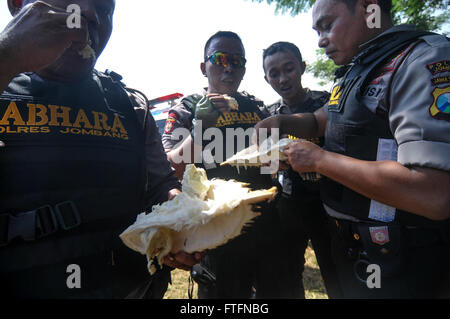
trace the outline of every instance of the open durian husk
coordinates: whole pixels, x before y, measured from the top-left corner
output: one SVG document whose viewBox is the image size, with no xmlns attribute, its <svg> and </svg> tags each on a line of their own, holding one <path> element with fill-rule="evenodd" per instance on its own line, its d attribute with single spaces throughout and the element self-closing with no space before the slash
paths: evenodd
<svg viewBox="0 0 450 319">
<path fill-rule="evenodd" d="M 277 191 L 276 186 L 270 189 L 253 191 L 249 189 L 247 184 L 231 180 L 213 179 L 208 181 L 205 171 L 191 164 L 186 167 L 183 179 L 182 193 L 178 195 L 172 200 L 153 206 L 152 212 L 148 214 L 142 213 L 137 216 L 136 222 L 125 230 L 120 236 L 123 242 L 130 248 L 147 256 L 149 273 L 153 274 L 157 270 L 154 261 L 155 257 L 160 267 L 164 257 L 168 254 L 183 251 L 188 253 L 199 252 L 220 246 L 241 234 L 244 226 L 249 224 L 259 213 L 252 210 L 252 204 L 274 199 Z"/>
</svg>

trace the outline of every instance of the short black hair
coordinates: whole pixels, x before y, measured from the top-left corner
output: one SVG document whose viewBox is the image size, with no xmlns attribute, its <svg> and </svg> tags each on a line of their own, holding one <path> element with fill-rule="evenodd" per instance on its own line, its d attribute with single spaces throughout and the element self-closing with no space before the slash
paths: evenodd
<svg viewBox="0 0 450 319">
<path fill-rule="evenodd" d="M 207 57 L 207 52 L 211 43 L 214 39 L 221 38 L 230 38 L 238 40 L 241 44 L 244 49 L 244 47 L 241 39 L 236 33 L 229 31 L 218 31 L 208 39 L 205 45 L 204 52 L 204 58 L 206 61 Z M 245 50 L 244 53 L 245 55 Z"/>
<path fill-rule="evenodd" d="M 272 55 L 278 52 L 285 52 L 289 51 L 293 53 L 295 57 L 297 57 L 300 63 L 304 62 L 303 61 L 301 53 L 299 49 L 295 44 L 288 42 L 284 42 L 280 41 L 272 44 L 267 49 L 263 50 L 263 69 L 264 67 L 264 62 L 267 57 Z"/>
<path fill-rule="evenodd" d="M 378 5 L 379 5 L 382 12 L 386 13 L 390 13 L 392 8 L 392 0 L 378 0 Z M 337 1 L 342 2 L 346 4 L 349 9 L 353 12 L 354 12 L 355 5 L 357 1 L 358 0 L 334 0 Z"/>
</svg>

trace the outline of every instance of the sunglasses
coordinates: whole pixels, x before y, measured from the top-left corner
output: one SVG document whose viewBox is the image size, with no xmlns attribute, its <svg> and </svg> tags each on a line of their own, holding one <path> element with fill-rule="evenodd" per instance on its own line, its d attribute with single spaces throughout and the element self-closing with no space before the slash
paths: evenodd
<svg viewBox="0 0 450 319">
<path fill-rule="evenodd" d="M 232 54 L 221 52 L 217 52 L 206 58 L 205 62 L 208 61 L 215 65 L 219 65 L 225 68 L 229 65 L 233 66 L 234 67 L 244 68 L 246 64 L 246 60 L 242 55 L 236 54 Z"/>
</svg>

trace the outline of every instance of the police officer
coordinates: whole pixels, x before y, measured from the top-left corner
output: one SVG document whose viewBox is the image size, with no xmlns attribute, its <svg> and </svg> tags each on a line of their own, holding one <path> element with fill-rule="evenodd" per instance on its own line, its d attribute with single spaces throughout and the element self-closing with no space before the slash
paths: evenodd
<svg viewBox="0 0 450 319">
<path fill-rule="evenodd" d="M 0 294 L 5 297 L 34 298 L 162 298 L 171 276 L 166 267 L 154 277 L 149 277 L 144 257 L 130 250 L 121 243 L 118 235 L 135 220 L 137 214 L 178 194 L 180 186 L 166 158 L 155 123 L 142 97 L 125 89 L 116 73 L 105 74 L 94 70 L 95 63 L 110 37 L 115 0 L 71 1 L 81 9 L 80 28 L 67 28 L 70 13 L 66 12 L 67 1 L 57 0 L 42 1 L 8 0 L 8 6 L 14 17 L 0 36 L 0 137 L 4 145 L 0 150 L 0 173 L 2 180 L 0 187 Z M 195 263 L 195 256 L 179 254 L 184 263 Z"/>
<path fill-rule="evenodd" d="M 324 206 L 332 223 L 333 249 L 344 298 L 427 298 L 448 296 L 450 267 L 449 219 L 450 155 L 450 131 L 448 101 L 450 87 L 448 83 L 450 46 L 446 38 L 436 34 L 417 31 L 411 26 L 393 26 L 390 14 L 392 1 L 350 1 L 318 0 L 313 7 L 313 24 L 319 35 L 319 45 L 336 64 L 346 66 L 337 73 L 338 79 L 327 105 L 313 113 L 297 115 L 279 115 L 260 123 L 257 128 L 272 127 L 303 137 L 325 136 L 325 150 L 307 141 L 292 144 L 284 151 L 293 170 L 300 172 L 317 172 L 326 177 L 321 190 Z M 367 7 L 376 3 L 381 19 L 381 26 L 373 28 L 372 11 Z"/>
<path fill-rule="evenodd" d="M 282 188 L 282 194 L 277 203 L 277 207 L 281 220 L 285 239 L 287 244 L 283 246 L 287 249 L 286 258 L 290 258 L 289 268 L 285 273 L 289 276 L 297 276 L 299 281 L 292 281 L 291 289 L 296 297 L 304 298 L 302 275 L 305 260 L 304 255 L 309 239 L 312 243 L 329 298 L 340 298 L 340 291 L 335 268 L 331 256 L 331 240 L 326 225 L 326 215 L 319 194 L 319 180 L 311 176 L 306 175 L 302 177 L 290 168 L 278 172 L 278 178 Z M 276 42 L 263 51 L 263 64 L 265 75 L 265 79 L 282 98 L 268 107 L 271 115 L 313 112 L 320 108 L 328 101 L 329 93 L 324 91 L 314 91 L 302 87 L 301 78 L 305 70 L 306 65 L 297 46 L 288 42 Z M 323 139 L 317 139 L 317 143 L 323 147 Z"/>
<path fill-rule="evenodd" d="M 163 138 L 163 144 L 175 166 L 181 167 L 182 172 L 184 163 L 176 158 L 195 148 L 195 142 L 201 148 L 204 161 L 196 164 L 205 168 L 208 178 L 233 179 L 249 183 L 253 189 L 272 187 L 272 179 L 270 174 L 262 174 L 259 168 L 242 169 L 239 174 L 235 168 L 228 166 L 218 166 L 223 161 L 245 147 L 249 146 L 251 134 L 248 130 L 268 114 L 262 102 L 247 94 L 237 91 L 245 72 L 245 52 L 241 39 L 235 32 L 219 31 L 207 41 L 204 51 L 204 60 L 201 64 L 201 71 L 208 80 L 208 89 L 202 94 L 188 96 L 170 110 Z M 199 267 L 195 267 L 194 280 L 199 272 L 205 273 L 205 281 L 198 280 L 198 298 L 250 298 L 252 294 L 252 287 L 256 286 L 256 298 L 285 297 L 283 289 L 288 279 L 284 279 L 278 266 L 287 262 L 279 253 L 281 235 L 278 218 L 271 207 L 266 205 L 262 210 L 263 212 L 243 234 L 223 246 L 208 252 Z M 193 133 L 183 140 L 176 131 L 181 128 L 187 129 Z M 226 96 L 234 98 L 237 102 L 237 108 L 231 109 Z M 213 131 L 215 136 L 212 141 L 204 136 Z M 211 149 L 207 146 L 214 142 L 217 147 Z M 231 129 L 237 135 L 228 135 Z M 194 152 L 191 152 L 191 160 L 194 160 Z M 240 146 L 238 140 L 242 142 Z"/>
</svg>

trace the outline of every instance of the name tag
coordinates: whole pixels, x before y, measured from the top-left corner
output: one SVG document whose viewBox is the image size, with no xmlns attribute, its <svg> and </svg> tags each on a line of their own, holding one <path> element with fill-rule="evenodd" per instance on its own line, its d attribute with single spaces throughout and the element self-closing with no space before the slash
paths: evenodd
<svg viewBox="0 0 450 319">
<path fill-rule="evenodd" d="M 371 200 L 370 208 L 369 213 L 369 218 L 379 221 L 386 222 L 392 222 L 395 218 L 396 208 L 380 203 L 374 200 Z M 391 139 L 379 139 L 378 146 L 377 157 L 377 161 L 381 161 L 388 160 L 397 161 L 398 146 L 395 140 Z"/>
</svg>

